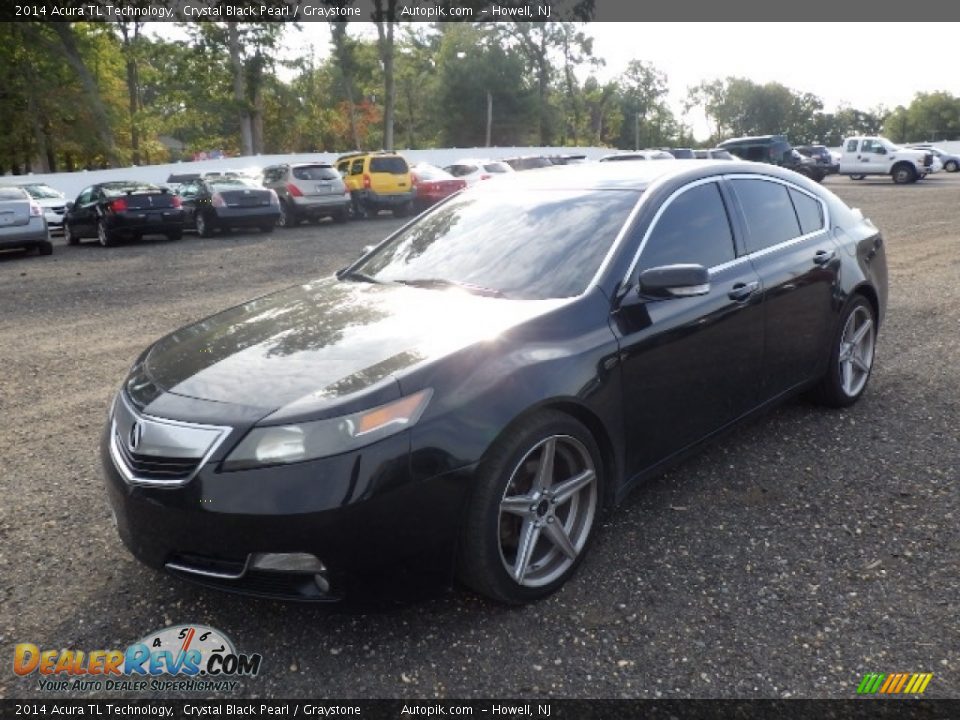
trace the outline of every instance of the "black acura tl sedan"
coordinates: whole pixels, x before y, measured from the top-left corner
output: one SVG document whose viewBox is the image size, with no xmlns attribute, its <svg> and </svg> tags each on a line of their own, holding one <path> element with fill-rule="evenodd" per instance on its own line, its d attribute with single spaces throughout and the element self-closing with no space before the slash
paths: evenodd
<svg viewBox="0 0 960 720">
<path fill-rule="evenodd" d="M 744 162 L 668 161 L 562 166 L 503 178 L 460 193 L 404 226 L 336 275 L 253 300 L 171 333 L 142 352 L 113 403 L 101 447 L 109 497 L 124 544 L 144 563 L 205 584 L 260 595 L 329 601 L 348 594 L 354 578 L 386 569 L 451 569 L 464 584 L 503 603 L 523 603 L 545 597 L 567 581 L 585 555 L 601 514 L 642 481 L 733 424 L 804 390 L 832 408 L 853 404 L 866 389 L 888 293 L 883 239 L 877 228 L 823 187 L 787 169 Z"/>
</svg>

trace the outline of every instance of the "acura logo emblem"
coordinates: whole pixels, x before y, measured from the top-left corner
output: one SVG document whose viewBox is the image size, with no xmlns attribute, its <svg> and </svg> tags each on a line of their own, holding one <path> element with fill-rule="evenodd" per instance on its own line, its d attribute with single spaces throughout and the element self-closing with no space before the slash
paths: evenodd
<svg viewBox="0 0 960 720">
<path fill-rule="evenodd" d="M 143 429 L 142 425 L 138 422 L 134 422 L 130 429 L 128 439 L 128 446 L 131 451 L 135 451 L 142 441 Z"/>
</svg>

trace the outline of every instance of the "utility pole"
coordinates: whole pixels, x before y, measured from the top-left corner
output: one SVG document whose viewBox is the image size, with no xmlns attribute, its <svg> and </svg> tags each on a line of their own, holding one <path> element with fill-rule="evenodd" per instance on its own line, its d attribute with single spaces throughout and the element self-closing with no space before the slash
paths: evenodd
<svg viewBox="0 0 960 720">
<path fill-rule="evenodd" d="M 488 89 L 486 92 L 487 105 L 486 124 L 485 147 L 491 147 L 491 135 L 493 111 L 493 103 L 492 94 Z"/>
<path fill-rule="evenodd" d="M 635 116 L 635 150 L 639 150 L 640 128 L 639 130 L 640 120 L 640 113 L 636 111 Z"/>
</svg>

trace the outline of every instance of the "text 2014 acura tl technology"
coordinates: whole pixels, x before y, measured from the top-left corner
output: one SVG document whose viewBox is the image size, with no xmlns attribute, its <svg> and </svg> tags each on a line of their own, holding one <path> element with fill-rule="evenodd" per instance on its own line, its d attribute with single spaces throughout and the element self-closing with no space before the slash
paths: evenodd
<svg viewBox="0 0 960 720">
<path fill-rule="evenodd" d="M 854 403 L 867 386 L 888 292 L 882 236 L 870 222 L 806 177 L 778 167 L 727 161 L 585 164 L 515 175 L 465 191 L 405 226 L 336 277 L 322 279 L 250 301 L 167 335 L 139 356 L 111 409 L 101 448 L 109 495 L 123 541 L 141 561 L 197 581 L 257 594 L 324 600 L 341 596 L 353 575 L 384 567 L 449 567 L 469 586 L 497 600 L 516 604 L 541 598 L 565 583 L 583 558 L 602 512 L 637 484 L 704 440 L 754 412 L 806 389 L 830 407 Z"/>
</svg>

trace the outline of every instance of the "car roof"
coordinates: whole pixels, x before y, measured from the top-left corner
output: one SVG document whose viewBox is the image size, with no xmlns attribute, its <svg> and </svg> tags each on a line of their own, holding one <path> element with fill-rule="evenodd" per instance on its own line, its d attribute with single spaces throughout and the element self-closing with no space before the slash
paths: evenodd
<svg viewBox="0 0 960 720">
<path fill-rule="evenodd" d="M 691 178 L 732 173 L 760 174 L 785 179 L 795 178 L 796 174 L 773 165 L 735 160 L 665 160 L 647 163 L 606 163 L 592 162 L 575 165 L 560 165 L 513 174 L 498 178 L 496 183 L 478 185 L 501 191 L 506 188 L 520 190 L 643 190 L 656 181 L 682 176 Z"/>
</svg>

